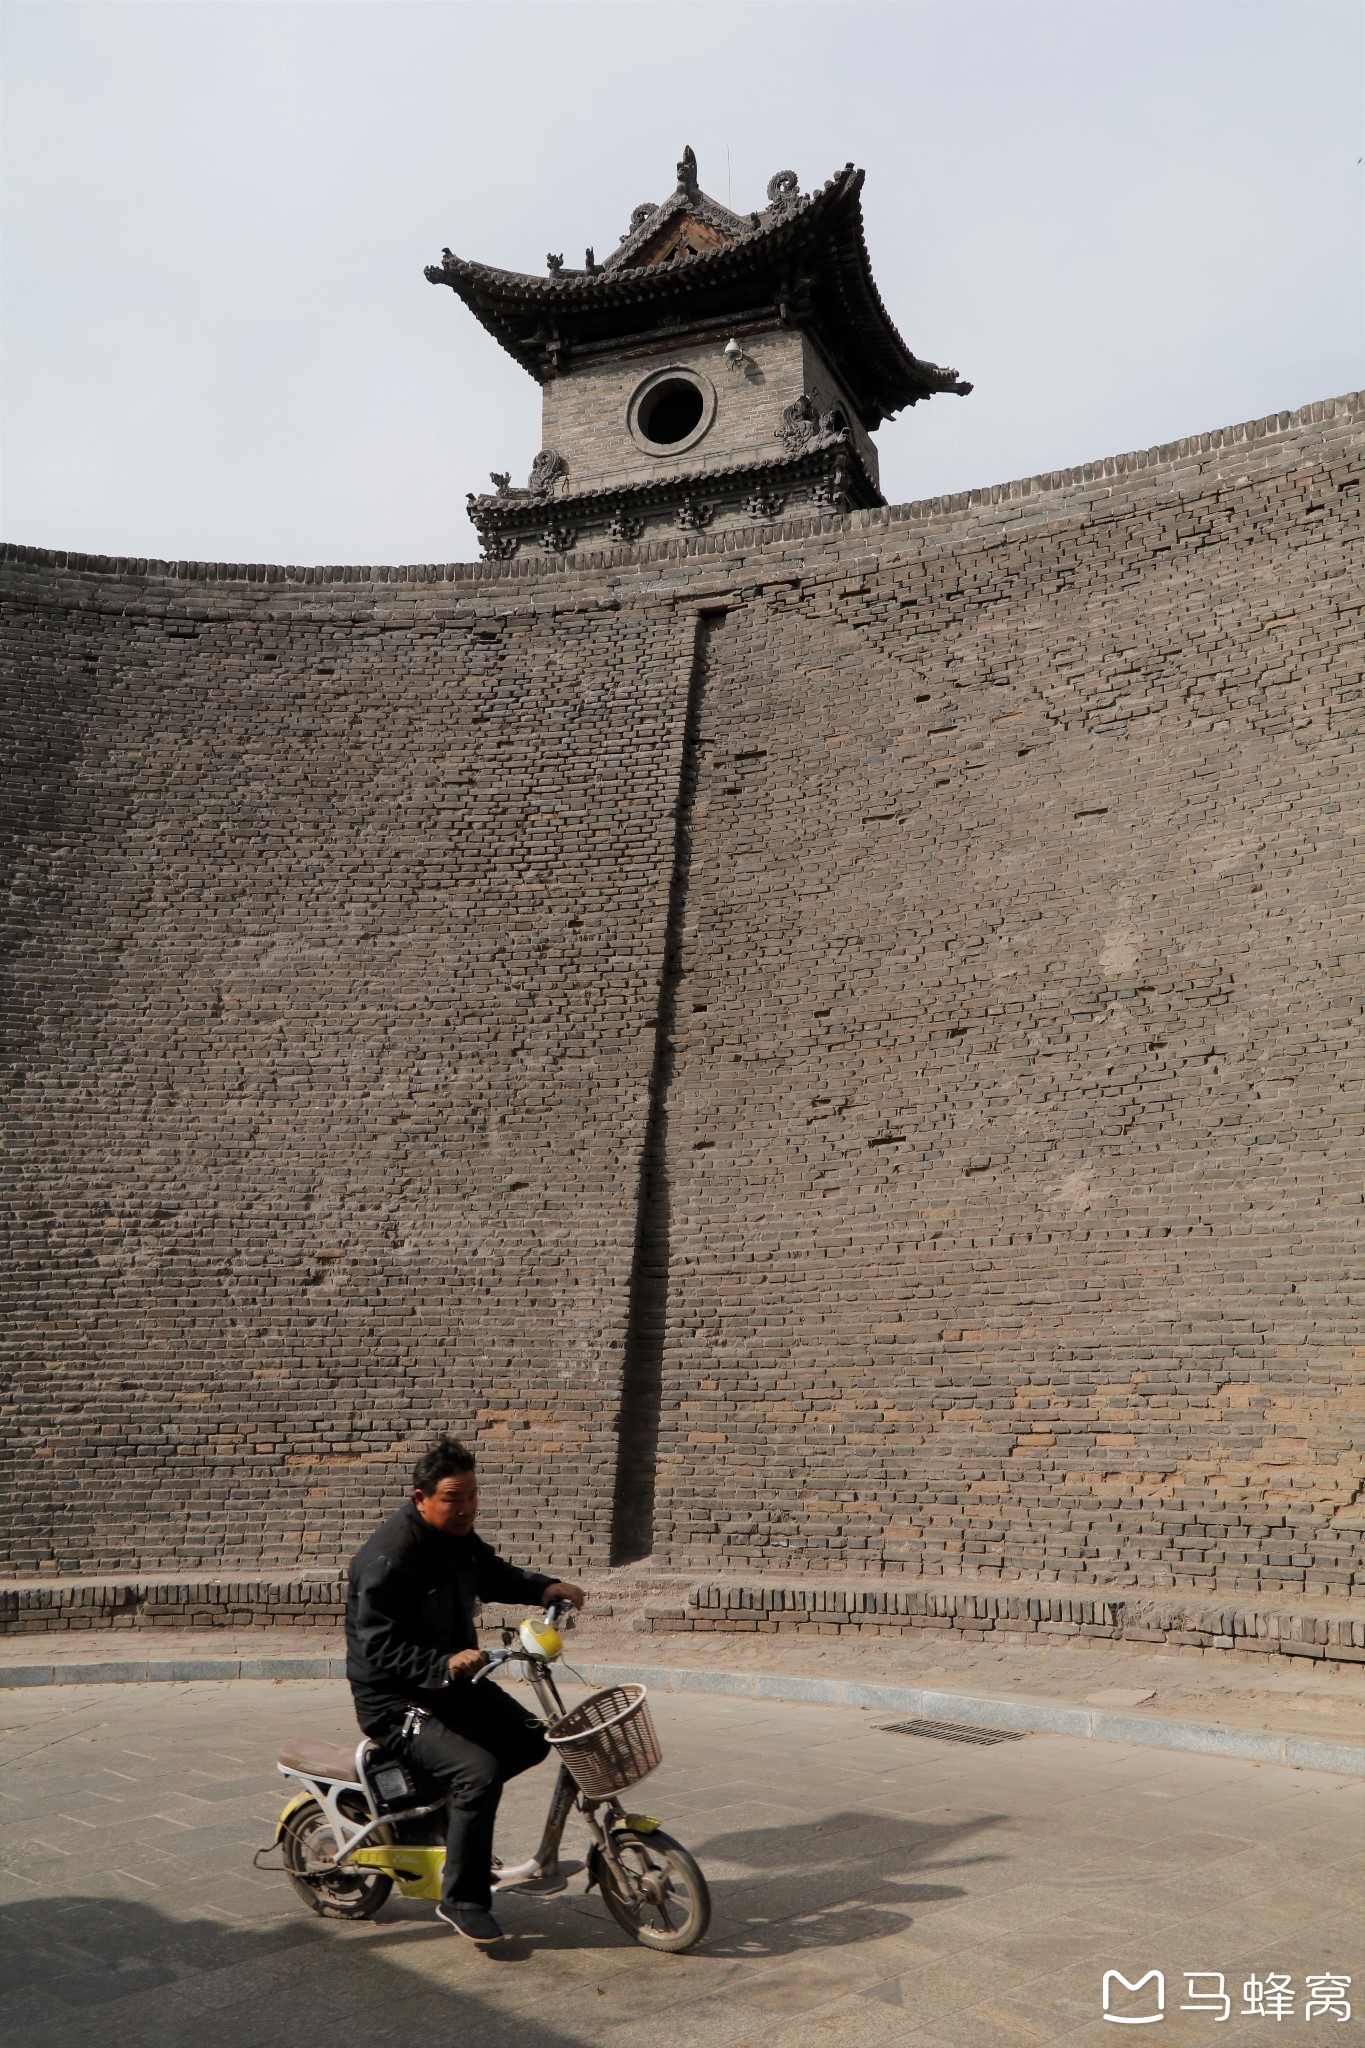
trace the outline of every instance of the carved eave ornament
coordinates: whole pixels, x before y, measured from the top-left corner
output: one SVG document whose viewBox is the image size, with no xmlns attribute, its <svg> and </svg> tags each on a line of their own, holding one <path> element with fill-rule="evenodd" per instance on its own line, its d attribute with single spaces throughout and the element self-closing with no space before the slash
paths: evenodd
<svg viewBox="0 0 1365 2048">
<path fill-rule="evenodd" d="M 675 193 L 659 207 L 637 207 L 628 233 L 610 259 L 582 270 L 566 269 L 557 257 L 545 278 L 502 270 L 443 253 L 443 261 L 424 272 L 431 282 L 450 286 L 500 344 L 541 383 L 557 375 L 570 360 L 771 321 L 801 327 L 817 343 L 840 376 L 868 431 L 885 418 L 938 392 L 970 393 L 956 372 L 916 358 L 891 321 L 873 280 L 865 241 L 860 196 L 865 173 L 850 164 L 815 193 L 801 196 L 793 173 L 779 173 L 769 187 L 769 205 L 762 214 L 737 215 L 698 190 L 691 151 L 685 153 Z"/>
<path fill-rule="evenodd" d="M 596 537 L 628 541 L 638 538 L 662 511 L 678 514 L 673 523 L 693 529 L 708 523 L 713 509 L 731 510 L 742 502 L 759 518 L 772 518 L 794 498 L 800 507 L 846 511 L 879 505 L 884 502 L 864 467 L 848 430 L 817 430 L 781 455 L 697 472 L 681 480 L 674 475 L 577 491 L 567 488 L 548 498 L 529 491 L 468 494 L 467 509 L 487 556 L 507 560 L 523 545 L 553 545 L 544 537 L 550 531 L 569 533 L 586 545 Z M 692 505 L 691 518 L 678 513 L 681 490 L 684 513 Z"/>
</svg>

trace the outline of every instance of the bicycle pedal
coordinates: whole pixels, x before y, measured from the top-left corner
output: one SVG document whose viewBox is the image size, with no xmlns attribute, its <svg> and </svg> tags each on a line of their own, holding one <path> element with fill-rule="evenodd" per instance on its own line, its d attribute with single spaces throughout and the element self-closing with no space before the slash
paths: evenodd
<svg viewBox="0 0 1365 2048">
<path fill-rule="evenodd" d="M 585 1866 L 581 1859 L 560 1860 L 551 1870 L 537 1877 L 514 1879 L 492 1886 L 495 1892 L 537 1896 L 553 1896 L 565 1890 L 569 1879 L 582 1871 Z"/>
</svg>

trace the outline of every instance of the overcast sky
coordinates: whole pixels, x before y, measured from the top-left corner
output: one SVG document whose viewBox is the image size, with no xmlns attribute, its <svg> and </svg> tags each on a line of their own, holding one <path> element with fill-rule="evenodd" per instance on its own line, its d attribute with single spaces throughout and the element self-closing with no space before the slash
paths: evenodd
<svg viewBox="0 0 1365 2048">
<path fill-rule="evenodd" d="M 608 253 L 638 202 L 667 196 L 684 143 L 696 148 L 702 188 L 744 210 L 762 205 L 768 176 L 790 166 L 809 190 L 851 159 L 867 168 L 864 208 L 874 272 L 891 315 L 914 350 L 975 380 L 972 397 L 937 396 L 879 432 L 885 493 L 894 502 L 1003 480 L 1185 435 L 1357 388 L 1362 378 L 1365 14 L 1359 5 L 1031 0 L 837 0 L 837 5 L 659 0 L 207 4 L 32 5 L 6 0 L 3 34 L 3 537 L 33 544 L 136 555 L 302 563 L 443 561 L 478 555 L 463 496 L 501 468 L 522 479 L 539 445 L 539 392 L 451 294 L 422 278 L 442 249 L 543 274 L 546 251 Z"/>
</svg>

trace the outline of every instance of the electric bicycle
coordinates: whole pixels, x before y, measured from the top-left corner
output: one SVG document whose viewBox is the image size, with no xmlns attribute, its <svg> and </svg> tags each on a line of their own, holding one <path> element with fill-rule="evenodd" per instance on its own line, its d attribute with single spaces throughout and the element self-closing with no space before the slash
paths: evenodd
<svg viewBox="0 0 1365 2048">
<path fill-rule="evenodd" d="M 608 1686 L 566 1710 L 550 1667 L 564 1651 L 558 1621 L 567 1604 L 555 1602 L 503 1636 L 473 1684 L 505 1666 L 520 1666 L 537 1696 L 548 1742 L 559 1754 L 559 1767 L 539 1845 L 527 1861 L 494 1870 L 494 1892 L 536 1897 L 562 1893 L 571 1875 L 586 1868 L 586 1890 L 598 1889 L 615 1921 L 642 1946 L 669 1953 L 684 1953 L 702 1940 L 710 1921 L 710 1897 L 704 1876 L 692 1856 L 649 1815 L 625 1810 L 618 1795 L 648 1775 L 663 1760 L 642 1684 Z M 255 1857 L 257 1866 L 278 1847 L 284 1872 L 302 1899 L 319 1915 L 346 1920 L 367 1920 L 380 1910 L 396 1885 L 401 1896 L 439 1900 L 445 1853 L 445 1797 L 421 1769 L 363 1736 L 353 1753 L 340 1745 L 303 1739 L 279 1750 L 277 1770 L 299 1787 L 280 1816 L 274 1843 Z M 561 1862 L 563 1829 L 574 1810 L 582 1816 L 591 1838 L 585 1864 Z"/>
</svg>

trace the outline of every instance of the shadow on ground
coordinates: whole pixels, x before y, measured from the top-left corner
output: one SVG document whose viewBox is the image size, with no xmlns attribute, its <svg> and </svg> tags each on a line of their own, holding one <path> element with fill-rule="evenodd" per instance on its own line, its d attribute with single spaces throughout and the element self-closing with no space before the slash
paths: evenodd
<svg viewBox="0 0 1365 2048">
<path fill-rule="evenodd" d="M 868 1811 L 846 1810 L 782 1826 L 739 1830 L 709 1837 L 697 1846 L 698 1859 L 707 1873 L 716 1913 L 707 1952 L 740 1958 L 776 1957 L 816 1947 L 835 1947 L 903 1932 L 912 1922 L 908 1907 L 964 1897 L 963 1885 L 934 1881 L 934 1875 L 1005 1860 L 994 1854 L 956 1855 L 972 1836 L 1005 1820 L 1003 1815 L 988 1815 L 952 1824 L 906 1821 Z"/>
<path fill-rule="evenodd" d="M 206 1919 L 180 1919 L 140 1901 L 74 1896 L 13 1904 L 0 1915 L 0 2036 L 10 2048 L 84 2048 L 117 2039 L 123 2048 L 310 2048 L 353 2048 L 426 2039 L 486 2044 L 515 2041 L 517 2048 L 581 2048 L 581 2041 L 526 2013 L 500 2009 L 493 1964 L 486 1998 L 443 1975 L 436 1981 L 389 1961 L 382 1933 L 305 1920 L 269 1928 L 230 1928 Z M 426 1930 L 400 1923 L 389 1935 L 406 1946 L 439 1935 L 443 1945 L 454 1937 L 429 1923 Z"/>
<path fill-rule="evenodd" d="M 265 1926 L 236 1926 L 119 1897 L 77 1896 L 18 1902 L 0 1911 L 0 2035 L 11 2048 L 104 2048 L 112 2032 L 126 2048 L 271 2048 L 326 2040 L 329 2048 L 367 2048 L 429 2037 L 530 2048 L 571 2048 L 583 2035 L 566 2033 L 524 2007 L 522 1962 L 538 1977 L 557 1960 L 599 1952 L 647 1970 L 669 1969 L 673 1959 L 645 1956 L 574 1883 L 570 1893 L 502 1913 L 514 1936 L 500 1961 L 473 1956 L 434 1921 L 430 1905 L 394 1901 L 374 1923 L 355 1928 L 302 1916 Z M 850 1810 L 799 1823 L 718 1834 L 698 1846 L 703 1869 L 709 1864 L 716 1919 L 700 1954 L 732 1966 L 885 1938 L 910 1926 L 912 1905 L 963 1897 L 963 1887 L 934 1876 L 1000 1858 L 962 1852 L 1001 1815 L 942 1825 Z M 471 1973 L 486 1974 L 486 1992 L 469 1983 Z"/>
</svg>

